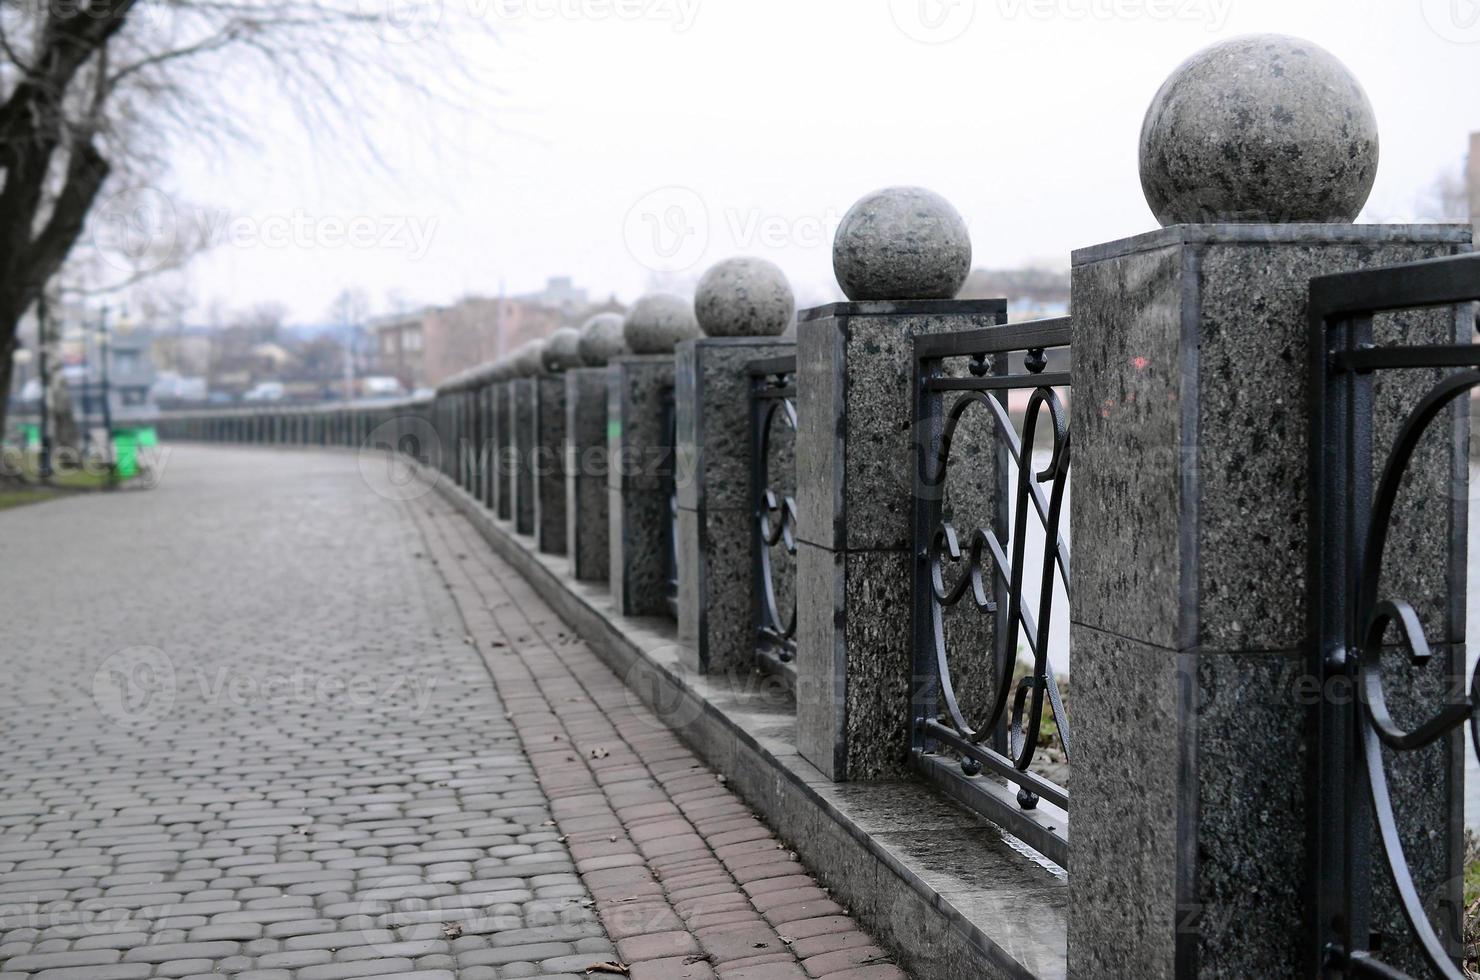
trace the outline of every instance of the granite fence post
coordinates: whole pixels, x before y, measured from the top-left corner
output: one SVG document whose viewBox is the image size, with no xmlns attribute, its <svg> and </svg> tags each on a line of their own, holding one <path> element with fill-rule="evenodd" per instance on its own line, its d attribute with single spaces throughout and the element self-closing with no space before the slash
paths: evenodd
<svg viewBox="0 0 1480 980">
<path fill-rule="evenodd" d="M 674 468 L 671 421 L 667 408 L 675 382 L 673 349 L 679 341 L 700 335 L 690 303 L 669 294 L 652 294 L 637 301 L 623 322 L 623 337 L 631 355 L 612 357 L 608 366 L 608 406 L 609 578 L 613 600 L 620 614 L 638 616 L 672 616 L 675 597 L 670 590 L 669 569 L 673 546 Z"/>
<path fill-rule="evenodd" d="M 535 518 L 537 545 L 541 552 L 565 555 L 567 548 L 565 455 L 564 450 L 566 423 L 566 384 L 563 374 L 546 374 L 535 379 L 536 402 L 533 423 L 535 427 L 533 465 L 535 481 Z"/>
<path fill-rule="evenodd" d="M 534 468 L 536 377 L 543 369 L 544 340 L 534 340 L 521 345 L 511 356 L 514 377 L 509 383 L 509 436 L 510 440 L 509 481 L 511 519 L 515 533 L 529 535 L 535 534 L 535 489 Z"/>
<path fill-rule="evenodd" d="M 613 600 L 619 612 L 625 615 L 658 616 L 669 614 L 665 554 L 670 545 L 670 492 L 673 470 L 672 452 L 664 419 L 664 402 L 675 383 L 673 355 L 629 355 L 613 358 L 608 369 L 608 450 L 609 578 Z"/>
<path fill-rule="evenodd" d="M 493 496 L 493 506 L 495 517 L 504 522 L 512 519 L 512 494 L 509 481 L 511 446 L 511 396 L 512 379 L 502 377 L 491 384 L 492 442 Z"/>
<path fill-rule="evenodd" d="M 519 377 L 509 383 L 512 448 L 510 475 L 511 512 L 515 533 L 533 536 L 535 530 L 535 483 L 534 478 L 535 394 L 536 380 L 531 377 Z"/>
<path fill-rule="evenodd" d="M 675 353 L 678 633 L 693 658 L 685 665 L 698 672 L 733 672 L 753 667 L 757 637 L 752 608 L 755 519 L 751 490 L 750 378 L 746 366 L 752 361 L 795 352 L 795 342 L 778 338 L 795 323 L 795 303 L 791 289 L 780 269 L 763 260 L 741 258 L 724 261 L 707 271 L 696 289 L 695 313 L 701 327 L 709 336 L 679 343 Z"/>
<path fill-rule="evenodd" d="M 969 272 L 971 249 L 964 221 L 942 197 L 918 188 L 895 188 L 864 197 L 845 216 L 833 248 L 840 286 L 853 301 L 803 311 L 799 316 L 797 352 L 797 656 L 798 750 L 829 779 L 897 779 L 905 774 L 912 742 L 913 668 L 911 597 L 913 582 L 913 498 L 917 448 L 913 430 L 913 339 L 919 335 L 980 328 L 1005 323 L 1005 300 L 951 300 Z M 993 485 L 989 464 L 982 478 Z"/>
<path fill-rule="evenodd" d="M 607 582 L 610 574 L 610 533 L 609 488 L 611 457 L 608 442 L 608 361 L 629 352 L 625 341 L 623 316 L 614 312 L 594 315 L 581 326 L 576 340 L 577 365 L 566 371 L 566 401 L 567 417 L 565 450 L 567 542 L 571 575 L 579 581 Z"/>
<path fill-rule="evenodd" d="M 571 576 L 580 581 L 606 582 L 609 575 L 609 533 L 607 466 L 607 367 L 583 367 L 568 370 L 564 377 L 566 388 L 566 440 L 565 445 L 566 537 Z"/>
<path fill-rule="evenodd" d="M 1311 976 L 1318 972 L 1308 897 L 1313 877 L 1313 711 L 1327 692 L 1308 690 L 1313 649 L 1306 618 L 1314 584 L 1307 581 L 1308 284 L 1313 276 L 1469 251 L 1470 227 L 1354 225 L 1376 169 L 1376 131 L 1364 94 L 1337 60 L 1305 41 L 1265 37 L 1227 41 L 1186 62 L 1158 93 L 1143 129 L 1142 182 L 1164 229 L 1073 253 L 1073 488 L 1070 505 L 1074 558 L 1071 696 L 1076 748 L 1072 773 L 1068 972 L 1075 977 Z M 1397 593 L 1419 597 L 1430 641 L 1443 644 L 1423 671 L 1394 665 L 1387 681 L 1390 705 L 1439 704 L 1463 662 L 1462 623 L 1447 598 L 1463 591 L 1463 504 L 1467 473 L 1462 408 L 1450 428 L 1422 448 L 1411 469 L 1388 546 Z M 1457 831 L 1445 829 L 1459 806 L 1463 752 L 1456 737 L 1388 763 L 1409 860 L 1422 893 L 1441 905 L 1458 887 Z M 1469 340 L 1454 310 L 1377 317 L 1373 331 L 1384 343 L 1455 343 Z M 1378 382 L 1373 443 L 1382 459 L 1401 415 L 1437 375 L 1425 370 L 1393 373 Z M 1418 971 L 1411 934 L 1399 916 L 1379 857 L 1372 914 L 1385 962 Z"/>
</svg>

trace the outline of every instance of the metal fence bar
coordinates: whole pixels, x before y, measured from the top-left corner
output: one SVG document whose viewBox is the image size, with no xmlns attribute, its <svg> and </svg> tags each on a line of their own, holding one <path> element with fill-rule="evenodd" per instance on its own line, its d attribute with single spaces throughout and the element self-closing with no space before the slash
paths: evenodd
<svg viewBox="0 0 1480 980">
<path fill-rule="evenodd" d="M 747 368 L 749 374 L 752 520 L 754 529 L 752 567 L 752 620 L 756 634 L 756 666 L 783 679 L 794 690 L 796 683 L 796 630 L 795 577 L 797 512 L 793 479 L 785 481 L 780 492 L 773 486 L 770 456 L 778 425 L 796 432 L 796 359 L 793 355 L 752 361 Z M 773 549 L 782 550 L 790 567 L 787 572 L 793 584 L 788 609 L 778 598 L 778 575 Z"/>
</svg>

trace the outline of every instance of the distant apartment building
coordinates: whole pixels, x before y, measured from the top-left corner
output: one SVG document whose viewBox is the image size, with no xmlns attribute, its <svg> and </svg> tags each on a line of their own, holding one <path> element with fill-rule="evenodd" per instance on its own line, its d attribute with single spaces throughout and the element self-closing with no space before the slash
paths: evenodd
<svg viewBox="0 0 1480 980">
<path fill-rule="evenodd" d="M 470 366 L 493 360 L 530 339 L 547 336 L 567 320 L 561 309 L 515 298 L 493 299 L 473 296 L 448 307 L 431 308 L 415 313 L 382 318 L 371 325 L 375 335 L 381 372 L 397 377 L 409 389 L 432 387 Z"/>
</svg>

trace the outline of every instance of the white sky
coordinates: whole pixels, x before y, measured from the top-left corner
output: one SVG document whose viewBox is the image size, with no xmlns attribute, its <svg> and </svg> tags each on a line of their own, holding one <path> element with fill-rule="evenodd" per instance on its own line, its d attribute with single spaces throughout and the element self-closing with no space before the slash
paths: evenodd
<svg viewBox="0 0 1480 980">
<path fill-rule="evenodd" d="M 1469 131 L 1480 130 L 1480 8 L 1475 0 L 884 0 L 439 0 L 458 15 L 497 19 L 498 41 L 477 41 L 473 55 L 498 88 L 463 97 L 486 106 L 472 115 L 416 120 L 381 133 L 391 177 L 317 156 L 308 135 L 269 109 L 270 150 L 180 167 L 181 194 L 243 219 L 235 239 L 197 261 L 190 271 L 199 303 L 287 303 L 296 322 L 320 322 L 340 288 L 362 286 L 381 310 L 391 289 L 419 302 L 448 302 L 464 293 L 536 290 L 548 275 L 569 274 L 596 296 L 636 297 L 673 265 L 681 282 L 730 254 L 770 257 L 788 272 L 804 306 L 834 296 L 829 242 L 838 219 L 861 193 L 889 184 L 918 183 L 944 194 L 968 218 L 978 266 L 1067 265 L 1070 250 L 1154 228 L 1138 184 L 1136 149 L 1142 113 L 1159 84 L 1184 57 L 1221 37 L 1267 30 L 1307 37 L 1342 58 L 1365 85 L 1380 121 L 1382 161 L 1367 217 L 1409 215 L 1422 188 L 1463 158 Z M 335 223 L 355 220 L 390 243 L 338 242 Z M 264 243 L 292 220 L 301 228 L 299 244 Z M 361 0 L 362 5 L 425 3 L 438 0 Z M 397 96 L 387 91 L 360 96 L 383 105 Z M 622 20 L 611 11 L 635 9 L 646 16 Z"/>
</svg>

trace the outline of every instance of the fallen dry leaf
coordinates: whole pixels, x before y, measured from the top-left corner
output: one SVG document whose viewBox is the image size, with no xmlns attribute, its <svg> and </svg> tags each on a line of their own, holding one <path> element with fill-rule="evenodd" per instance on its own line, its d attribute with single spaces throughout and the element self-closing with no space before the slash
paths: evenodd
<svg viewBox="0 0 1480 980">
<path fill-rule="evenodd" d="M 463 932 L 463 928 L 460 923 L 446 923 L 442 931 L 445 938 L 449 940 L 453 940 L 462 936 Z"/>
<path fill-rule="evenodd" d="M 630 975 L 630 970 L 626 965 L 619 962 L 601 962 L 589 965 L 585 968 L 585 972 L 590 973 L 607 973 L 621 975 L 625 976 Z"/>
</svg>

